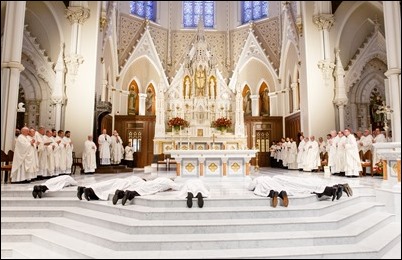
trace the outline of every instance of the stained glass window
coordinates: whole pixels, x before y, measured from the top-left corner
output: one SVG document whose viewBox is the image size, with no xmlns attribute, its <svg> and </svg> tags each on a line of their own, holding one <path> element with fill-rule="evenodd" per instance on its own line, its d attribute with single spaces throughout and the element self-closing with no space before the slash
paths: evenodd
<svg viewBox="0 0 402 260">
<path fill-rule="evenodd" d="M 155 21 L 156 17 L 156 1 L 131 1 L 130 4 L 130 8 L 131 14 L 136 15 L 141 17 L 146 18 L 150 20 Z"/>
<path fill-rule="evenodd" d="M 250 21 L 252 21 L 260 19 L 267 17 L 268 13 L 268 1 L 242 1 L 241 5 L 242 13 L 242 24 L 247 23 Z"/>
<path fill-rule="evenodd" d="M 198 23 L 200 17 L 202 17 L 204 22 L 204 27 L 209 28 L 214 28 L 214 1 L 183 1 L 183 24 L 185 28 L 193 28 L 197 27 Z"/>
</svg>

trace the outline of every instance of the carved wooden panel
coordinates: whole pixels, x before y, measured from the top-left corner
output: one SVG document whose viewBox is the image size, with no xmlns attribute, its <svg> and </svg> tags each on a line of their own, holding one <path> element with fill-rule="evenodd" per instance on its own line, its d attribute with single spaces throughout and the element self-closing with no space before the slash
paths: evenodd
<svg viewBox="0 0 402 260">
<path fill-rule="evenodd" d="M 298 133 L 301 131 L 300 122 L 300 112 L 299 112 L 285 118 L 285 126 L 286 136 L 284 137 L 288 137 L 293 138 L 294 141 L 296 141 L 296 143 L 299 143 L 298 137 Z"/>
</svg>

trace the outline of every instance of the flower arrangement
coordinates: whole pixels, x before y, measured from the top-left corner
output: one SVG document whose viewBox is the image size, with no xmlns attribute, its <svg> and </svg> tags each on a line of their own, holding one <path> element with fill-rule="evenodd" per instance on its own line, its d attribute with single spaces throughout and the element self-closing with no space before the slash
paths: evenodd
<svg viewBox="0 0 402 260">
<path fill-rule="evenodd" d="M 384 164 L 384 163 L 381 159 L 380 161 L 376 163 L 374 167 L 374 171 L 379 174 L 383 174 Z"/>
<path fill-rule="evenodd" d="M 175 128 L 176 129 L 182 127 L 187 127 L 189 126 L 189 122 L 182 118 L 178 117 L 173 117 L 175 118 L 171 118 L 168 122 L 168 126 L 171 127 Z"/>
<path fill-rule="evenodd" d="M 232 121 L 230 119 L 225 117 L 221 117 L 212 122 L 211 126 L 221 130 L 227 128 L 231 127 L 232 123 Z"/>
</svg>

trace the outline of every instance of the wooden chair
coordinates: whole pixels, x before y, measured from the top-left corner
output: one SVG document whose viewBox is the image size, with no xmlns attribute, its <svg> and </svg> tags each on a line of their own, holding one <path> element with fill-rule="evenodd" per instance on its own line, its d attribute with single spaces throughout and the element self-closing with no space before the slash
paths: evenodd
<svg viewBox="0 0 402 260">
<path fill-rule="evenodd" d="M 161 154 L 163 156 L 161 157 L 165 159 L 163 160 L 158 160 L 157 163 L 157 171 L 159 171 L 159 165 L 165 165 L 167 171 L 168 169 L 168 162 L 166 156 L 167 155 Z"/>
<path fill-rule="evenodd" d="M 371 150 L 368 150 L 363 156 L 363 160 L 361 164 L 362 164 L 363 171 L 362 175 L 365 176 L 366 176 L 366 168 L 369 168 L 371 173 L 372 178 L 374 174 L 373 167 L 372 154 Z"/>
<path fill-rule="evenodd" d="M 12 165 L 13 151 L 9 151 L 9 154 L 12 152 L 12 156 L 10 161 L 10 158 L 5 152 L 1 150 L 1 172 L 4 172 L 5 174 L 4 179 L 4 183 L 11 183 L 11 173 Z M 3 177 L 2 178 L 3 180 Z"/>
<path fill-rule="evenodd" d="M 79 158 L 75 156 L 75 152 L 72 153 L 73 159 L 73 160 L 71 172 L 73 174 L 75 174 L 75 171 L 77 166 L 80 167 L 82 173 L 83 171 L 83 169 L 82 158 Z"/>
</svg>

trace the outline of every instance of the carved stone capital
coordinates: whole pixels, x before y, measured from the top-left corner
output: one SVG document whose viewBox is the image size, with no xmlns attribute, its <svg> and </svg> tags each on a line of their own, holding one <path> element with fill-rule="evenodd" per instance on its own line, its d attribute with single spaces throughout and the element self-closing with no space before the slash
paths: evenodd
<svg viewBox="0 0 402 260">
<path fill-rule="evenodd" d="M 314 15 L 313 18 L 314 25 L 315 23 L 319 30 L 321 30 L 325 29 L 330 30 L 330 29 L 335 21 L 334 16 L 333 14 L 322 14 L 318 15 Z"/>
<path fill-rule="evenodd" d="M 68 73 L 71 75 L 77 75 L 78 69 L 80 64 L 82 64 L 84 60 L 82 56 L 78 54 L 71 54 L 65 58 L 66 66 L 67 64 Z"/>
<path fill-rule="evenodd" d="M 347 105 L 348 101 L 348 99 L 346 98 L 338 98 L 340 99 L 336 99 L 333 101 L 335 105 L 339 107 L 343 107 Z"/>
<path fill-rule="evenodd" d="M 302 37 L 303 33 L 303 25 L 301 17 L 299 17 L 296 19 L 296 23 L 295 23 L 298 33 L 299 37 Z"/>
<path fill-rule="evenodd" d="M 67 18 L 70 22 L 72 24 L 77 23 L 82 24 L 89 18 L 90 14 L 90 9 L 79 6 L 71 6 L 66 9 L 65 10 L 65 14 Z"/>
<path fill-rule="evenodd" d="M 103 31 L 105 29 L 107 22 L 107 18 L 105 17 L 101 17 L 99 22 L 100 24 L 100 31 Z"/>
<path fill-rule="evenodd" d="M 329 80 L 332 74 L 335 67 L 335 64 L 328 60 L 322 60 L 318 62 L 318 68 L 322 71 L 324 80 Z"/>
</svg>

